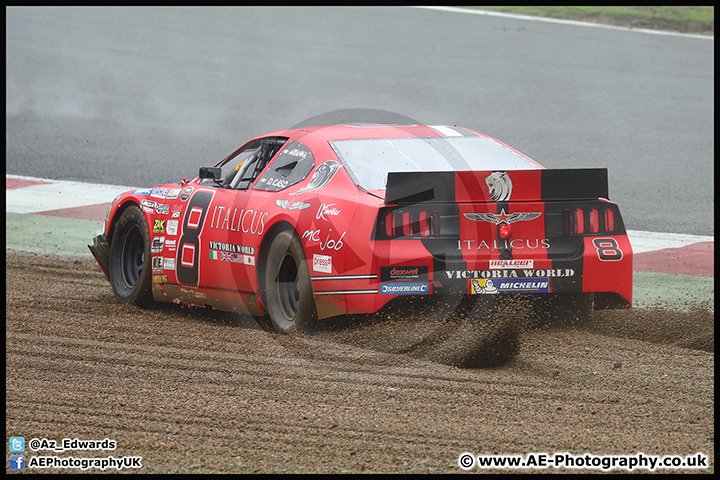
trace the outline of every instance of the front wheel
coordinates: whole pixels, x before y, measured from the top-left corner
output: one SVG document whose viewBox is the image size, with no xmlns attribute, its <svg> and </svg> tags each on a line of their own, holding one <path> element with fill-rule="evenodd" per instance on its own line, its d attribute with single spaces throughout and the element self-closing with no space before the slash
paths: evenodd
<svg viewBox="0 0 720 480">
<path fill-rule="evenodd" d="M 114 293 L 117 299 L 123 303 L 133 303 L 139 306 L 147 306 L 152 303 L 150 256 L 150 236 L 147 221 L 141 210 L 135 206 L 129 206 L 121 215 L 115 226 L 110 249 L 110 279 Z"/>
<path fill-rule="evenodd" d="M 268 251 L 265 273 L 265 289 L 268 312 L 274 328 L 278 333 L 291 334 L 300 330 L 317 318 L 310 277 L 303 248 L 299 237 L 289 229 L 278 234 L 273 240 Z"/>
</svg>

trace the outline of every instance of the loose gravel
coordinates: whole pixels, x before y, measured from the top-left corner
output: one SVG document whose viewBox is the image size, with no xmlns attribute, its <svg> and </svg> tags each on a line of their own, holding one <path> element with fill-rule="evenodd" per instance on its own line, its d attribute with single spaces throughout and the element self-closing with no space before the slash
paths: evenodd
<svg viewBox="0 0 720 480">
<path fill-rule="evenodd" d="M 78 458 L 142 456 L 142 473 L 462 473 L 457 460 L 461 453 L 510 455 L 535 452 L 610 455 L 693 455 L 699 452 L 710 457 L 706 473 L 714 472 L 714 319 L 711 312 L 654 310 L 596 313 L 589 324 L 570 328 L 544 328 L 511 333 L 519 340 L 513 357 L 500 366 L 463 368 L 474 345 L 487 346 L 487 335 L 479 335 L 467 321 L 456 322 L 450 332 L 422 324 L 428 318 L 337 319 L 316 332 L 290 337 L 262 330 L 253 318 L 171 304 L 145 310 L 117 303 L 107 280 L 93 261 L 33 255 L 6 254 L 6 436 L 60 440 L 67 438 L 116 440 L 114 451 L 26 452 L 27 459 L 40 454 Z M 494 343 L 508 334 L 507 323 L 493 326 Z M 424 338 L 441 335 L 442 348 L 433 350 Z M 487 472 L 560 472 L 549 470 L 491 470 Z"/>
</svg>

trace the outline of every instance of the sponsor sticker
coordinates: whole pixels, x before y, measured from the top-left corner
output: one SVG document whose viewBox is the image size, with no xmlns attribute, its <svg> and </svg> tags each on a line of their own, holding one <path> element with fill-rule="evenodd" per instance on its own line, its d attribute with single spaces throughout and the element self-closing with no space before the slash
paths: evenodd
<svg viewBox="0 0 720 480">
<path fill-rule="evenodd" d="M 534 263 L 533 259 L 513 259 L 511 260 L 490 260 L 489 267 L 490 270 L 503 269 L 511 269 L 526 268 L 531 269 L 534 267 Z"/>
<path fill-rule="evenodd" d="M 575 273 L 574 269 L 565 268 L 563 269 L 517 269 L 475 270 L 445 271 L 447 278 L 451 279 L 453 278 L 457 279 L 464 278 L 468 279 L 491 278 L 519 278 L 524 279 L 540 277 L 551 277 L 558 278 L 573 277 Z"/>
<path fill-rule="evenodd" d="M 311 203 L 296 201 L 292 201 L 285 199 L 276 199 L 276 205 L 286 210 L 303 210 L 308 208 L 313 205 Z"/>
<path fill-rule="evenodd" d="M 512 182 L 507 172 L 503 171 L 495 171 L 485 178 L 485 182 L 488 188 L 488 192 L 493 201 L 498 202 L 504 202 L 510 199 L 513 187 Z"/>
<path fill-rule="evenodd" d="M 185 201 L 187 201 L 191 194 L 194 188 L 195 187 L 187 187 L 181 191 L 180 200 L 184 202 Z"/>
<path fill-rule="evenodd" d="M 516 238 L 511 240 L 495 239 L 488 243 L 486 240 L 458 240 L 458 250 L 502 250 L 511 249 L 515 250 L 528 249 L 546 249 L 550 248 L 550 243 L 549 239 L 524 239 Z"/>
<path fill-rule="evenodd" d="M 498 290 L 494 283 L 492 279 L 473 279 L 471 282 L 471 287 L 470 294 L 494 294 L 498 293 Z"/>
<path fill-rule="evenodd" d="M 313 270 L 319 272 L 328 273 L 332 273 L 332 256 L 313 254 Z"/>
<path fill-rule="evenodd" d="M 161 236 L 162 237 L 155 237 L 152 242 L 151 245 L 151 252 L 154 253 L 158 253 L 162 252 L 165 240 L 165 237 Z"/>
<path fill-rule="evenodd" d="M 153 272 L 156 270 L 162 270 L 163 266 L 163 258 L 161 257 L 152 257 L 152 266 Z"/>
<path fill-rule="evenodd" d="M 164 258 L 163 264 L 163 268 L 166 270 L 175 270 L 175 258 Z"/>
<path fill-rule="evenodd" d="M 237 232 L 249 233 L 255 235 L 262 235 L 265 227 L 265 219 L 270 213 L 241 208 L 227 208 L 221 205 L 215 205 L 212 213 L 211 228 L 227 230 Z M 189 220 L 187 225 L 197 229 L 197 225 L 192 225 Z M 192 208 L 189 215 L 192 215 L 194 208 Z"/>
<path fill-rule="evenodd" d="M 428 266 L 393 266 L 389 267 L 381 267 L 381 281 L 384 282 L 388 281 L 409 280 L 420 281 L 427 280 L 428 270 Z"/>
<path fill-rule="evenodd" d="M 548 293 L 549 291 L 550 279 L 546 277 L 544 278 L 533 278 L 511 279 L 503 279 L 494 281 L 500 293 Z"/>
<path fill-rule="evenodd" d="M 182 212 L 182 207 L 179 205 L 177 204 L 173 206 L 171 210 L 172 212 L 171 218 L 178 218 L 180 217 Z"/>
<path fill-rule="evenodd" d="M 168 220 L 167 222 L 166 233 L 169 235 L 177 235 L 178 220 Z"/>
<path fill-rule="evenodd" d="M 154 213 L 154 209 L 156 204 L 156 202 L 145 199 L 144 199 L 140 201 L 140 203 L 142 210 L 146 213 L 150 213 L 150 214 Z"/>
<path fill-rule="evenodd" d="M 255 255 L 255 248 L 251 246 L 240 245 L 222 242 L 210 241 L 209 244 L 209 248 L 213 250 L 220 250 L 235 253 L 239 253 L 249 255 Z"/>
<path fill-rule="evenodd" d="M 306 187 L 296 192 L 290 193 L 290 195 L 296 195 L 310 191 L 322 189 L 324 187 L 330 182 L 340 167 L 340 163 L 334 160 L 329 160 L 317 166 L 311 179 Z"/>
<path fill-rule="evenodd" d="M 347 232 L 348 231 L 343 232 L 337 240 L 330 237 L 338 233 L 333 234 L 331 229 L 329 229 L 328 234 L 323 242 L 320 229 L 316 230 L 307 230 L 302 234 L 302 239 L 308 239 L 309 242 L 319 242 L 320 249 L 324 252 L 325 249 L 339 251 L 344 245 L 343 239 Z"/>
<path fill-rule="evenodd" d="M 166 199 L 177 199 L 180 193 L 181 189 L 177 188 L 175 189 L 170 189 L 166 197 Z"/>
<path fill-rule="evenodd" d="M 488 213 L 465 213 L 463 217 L 475 221 L 483 221 L 495 224 L 496 225 L 514 223 L 520 221 L 528 221 L 533 220 L 541 216 L 542 212 L 519 212 L 508 214 L 502 209 L 500 214 Z"/>
<path fill-rule="evenodd" d="M 165 199 L 169 191 L 169 189 L 165 188 L 152 188 L 150 194 L 151 197 L 161 198 Z"/>
<path fill-rule="evenodd" d="M 336 207 L 334 203 L 332 204 L 324 204 L 323 202 L 320 206 L 316 214 L 316 219 L 320 220 L 320 219 L 328 221 L 328 217 L 332 216 L 336 216 L 340 214 L 340 210 Z"/>
<path fill-rule="evenodd" d="M 155 219 L 154 222 L 153 229 L 153 233 L 165 233 L 165 226 L 166 220 Z"/>
<path fill-rule="evenodd" d="M 209 258 L 213 260 L 225 261 L 235 263 L 243 264 L 252 266 L 255 265 L 255 258 L 250 255 L 214 250 L 209 250 Z"/>
<path fill-rule="evenodd" d="M 521 279 L 471 279 L 469 293 L 472 294 L 486 294 L 509 293 L 549 293 L 549 278 L 523 278 Z"/>
<path fill-rule="evenodd" d="M 385 283 L 381 284 L 380 293 L 383 294 L 429 294 L 429 283 Z"/>
</svg>

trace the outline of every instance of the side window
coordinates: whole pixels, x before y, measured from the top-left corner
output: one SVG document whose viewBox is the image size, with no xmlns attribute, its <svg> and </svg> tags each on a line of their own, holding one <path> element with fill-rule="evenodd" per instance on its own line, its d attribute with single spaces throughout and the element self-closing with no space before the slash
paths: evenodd
<svg viewBox="0 0 720 480">
<path fill-rule="evenodd" d="M 254 189 L 268 191 L 281 191 L 305 179 L 314 166 L 314 158 L 310 149 L 301 143 L 296 141 L 289 141 L 283 149 L 265 171 L 255 184 Z"/>
<path fill-rule="evenodd" d="M 244 190 L 249 188 L 271 159 L 275 156 L 278 151 L 287 141 L 287 137 L 266 137 L 250 141 L 215 166 L 221 168 L 221 176 L 219 180 L 208 180 L 201 182 L 209 186 Z"/>
<path fill-rule="evenodd" d="M 243 166 L 247 168 L 260 151 L 261 140 L 254 140 L 244 145 L 215 166 L 221 168 L 221 182 L 215 182 L 211 181 L 201 182 L 208 186 L 229 188 L 234 179 L 239 181 L 241 177 L 236 175 Z"/>
</svg>

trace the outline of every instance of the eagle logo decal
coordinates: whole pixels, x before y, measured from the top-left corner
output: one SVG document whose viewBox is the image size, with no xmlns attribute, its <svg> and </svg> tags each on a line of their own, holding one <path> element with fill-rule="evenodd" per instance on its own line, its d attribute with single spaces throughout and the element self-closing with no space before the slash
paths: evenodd
<svg viewBox="0 0 720 480">
<path fill-rule="evenodd" d="M 521 221 L 526 221 L 533 220 L 541 216 L 541 212 L 518 212 L 510 214 L 505 213 L 504 208 L 500 214 L 486 213 L 465 213 L 464 216 L 469 219 L 475 221 L 483 221 L 492 223 L 496 225 L 503 224 L 509 224 Z"/>
</svg>

